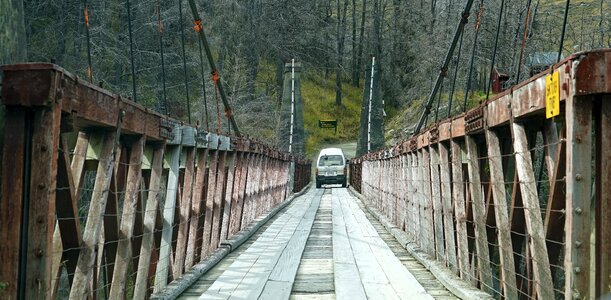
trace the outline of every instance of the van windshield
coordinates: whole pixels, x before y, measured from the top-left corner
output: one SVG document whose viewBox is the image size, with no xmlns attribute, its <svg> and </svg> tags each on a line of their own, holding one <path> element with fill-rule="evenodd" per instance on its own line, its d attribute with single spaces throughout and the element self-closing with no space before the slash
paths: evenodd
<svg viewBox="0 0 611 300">
<path fill-rule="evenodd" d="M 319 158 L 319 166 L 338 166 L 343 165 L 343 159 L 341 155 L 325 155 Z"/>
</svg>

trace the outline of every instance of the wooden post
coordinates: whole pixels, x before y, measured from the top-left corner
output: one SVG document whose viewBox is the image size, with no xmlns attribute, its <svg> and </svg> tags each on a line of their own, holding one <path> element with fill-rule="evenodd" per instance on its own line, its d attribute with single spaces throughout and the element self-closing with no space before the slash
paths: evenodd
<svg viewBox="0 0 611 300">
<path fill-rule="evenodd" d="M 433 146 L 430 146 L 431 166 L 431 173 L 432 197 L 434 217 L 435 229 L 436 258 L 447 263 L 446 259 L 443 228 L 443 210 L 441 197 L 440 174 L 439 154 L 437 148 Z M 451 232 L 452 236 L 453 232 Z"/>
<path fill-rule="evenodd" d="M 601 100 L 601 108 L 599 112 L 597 131 L 597 163 L 596 202 L 596 264 L 596 298 L 602 297 L 610 293 L 611 285 L 611 170 L 611 95 L 604 95 Z"/>
<path fill-rule="evenodd" d="M 98 243 L 103 216 L 104 214 L 112 177 L 113 177 L 114 163 L 113 151 L 116 135 L 113 131 L 112 133 L 104 134 L 102 147 L 100 153 L 94 188 L 90 204 L 79 257 L 70 294 L 70 299 L 82 299 L 87 297 L 87 287 L 91 279 L 92 272 L 95 261 L 95 248 Z"/>
<path fill-rule="evenodd" d="M 412 183 L 412 193 L 410 193 L 412 199 L 411 203 L 412 209 L 413 236 L 416 243 L 422 247 L 421 238 L 421 227 L 420 225 L 421 221 L 419 205 L 420 193 L 418 189 L 419 178 L 418 173 L 418 158 L 417 153 L 411 153 L 411 178 L 410 182 Z"/>
<path fill-rule="evenodd" d="M 194 264 L 197 250 L 197 241 L 199 237 L 197 235 L 201 228 L 199 227 L 200 219 L 202 216 L 202 205 L 205 201 L 204 192 L 204 183 L 206 175 L 206 165 L 208 154 L 208 149 L 207 148 L 199 150 L 199 154 L 198 158 L 196 176 L 194 184 L 192 201 L 191 206 L 191 217 L 189 221 L 188 240 L 185 264 L 185 271 L 189 271 Z"/>
<path fill-rule="evenodd" d="M 494 290 L 493 288 L 492 275 L 490 267 L 490 262 L 489 251 L 487 243 L 488 242 L 486 230 L 485 209 L 484 199 L 482 197 L 482 187 L 480 177 L 480 173 L 478 151 L 477 145 L 474 136 L 466 135 L 466 143 L 468 155 L 468 167 L 469 185 L 473 211 L 473 220 L 475 232 L 476 245 L 478 264 L 480 275 L 481 289 L 492 294 Z"/>
<path fill-rule="evenodd" d="M 489 129 L 485 131 L 488 149 L 488 157 L 490 170 L 492 190 L 494 201 L 494 211 L 498 235 L 497 237 L 499 248 L 501 268 L 501 272 L 504 295 L 503 296 L 508 299 L 518 299 L 513 251 L 506 196 L 506 192 L 503 172 L 499 139 L 496 133 Z"/>
<path fill-rule="evenodd" d="M 221 211 L 223 203 L 223 196 L 224 196 L 222 192 L 225 185 L 225 160 L 227 151 L 222 151 L 219 155 L 217 167 L 217 173 L 216 186 L 214 190 L 214 206 L 212 223 L 212 227 L 211 238 L 209 248 L 209 253 L 213 252 L 218 248 L 220 241 L 220 228 L 222 223 L 221 216 Z"/>
<path fill-rule="evenodd" d="M 591 161 L 592 145 L 592 107 L 591 98 L 581 98 L 573 96 L 566 99 L 567 152 L 566 161 L 566 192 L 565 257 L 564 263 L 565 269 L 565 298 L 589 298 L 590 272 L 590 222 L 591 216 L 590 205 L 592 181 L 592 167 L 590 163 L 583 163 Z"/>
<path fill-rule="evenodd" d="M 446 251 L 448 266 L 456 274 L 458 270 L 458 265 L 456 255 L 456 249 L 454 223 L 454 210 L 452 201 L 451 174 L 450 170 L 449 151 L 448 146 L 444 143 L 440 141 L 439 145 L 441 188 L 443 207 L 443 218 L 446 235 L 445 234 Z"/>
<path fill-rule="evenodd" d="M 202 260 L 210 254 L 211 242 L 212 225 L 213 219 L 214 207 L 216 188 L 217 173 L 218 165 L 218 150 L 210 150 L 210 159 L 208 171 L 208 187 L 205 205 L 204 220 L 204 225 L 203 232 L 201 258 Z"/>
<path fill-rule="evenodd" d="M 181 197 L 178 220 L 178 234 L 176 238 L 176 249 L 175 260 L 173 268 L 173 278 L 178 278 L 183 274 L 184 270 L 185 258 L 187 254 L 186 251 L 189 235 L 188 236 L 189 223 L 191 216 L 191 203 L 193 194 L 195 159 L 196 147 L 184 147 L 186 151 L 186 158 Z M 194 255 L 192 253 L 188 255 Z"/>
<path fill-rule="evenodd" d="M 127 186 L 125 192 L 125 197 L 123 207 L 120 229 L 120 235 L 115 262 L 114 272 L 112 276 L 112 280 L 109 298 L 116 299 L 121 299 L 125 297 L 126 292 L 125 290 L 128 266 L 131 261 L 131 251 L 132 247 L 131 243 L 136 213 L 136 208 L 142 175 L 141 171 L 142 165 L 142 158 L 144 151 L 145 137 L 140 137 L 132 146 L 130 155 L 127 179 Z"/>
<path fill-rule="evenodd" d="M 236 162 L 236 158 L 237 154 L 235 152 L 231 152 L 227 154 L 228 156 L 228 166 L 227 181 L 225 190 L 223 214 L 221 227 L 220 242 L 227 240 L 229 232 L 229 226 L 231 215 L 233 198 L 233 194 L 235 178 Z"/>
<path fill-rule="evenodd" d="M 469 260 L 467 230 L 466 224 L 467 218 L 465 207 L 464 187 L 462 165 L 462 151 L 460 145 L 456 140 L 452 140 L 451 143 L 452 167 L 452 187 L 454 203 L 454 207 L 457 227 L 457 235 L 458 257 L 460 273 L 461 278 L 470 280 L 469 269 L 470 271 Z"/>
<path fill-rule="evenodd" d="M 166 162 L 169 166 L 169 170 L 167 182 L 166 197 L 162 213 L 163 217 L 163 224 L 162 237 L 159 252 L 159 259 L 156 270 L 155 283 L 154 291 L 157 292 L 163 289 L 167 284 L 168 275 L 170 271 L 170 264 L 172 245 L 173 224 L 174 222 L 176 202 L 178 189 L 179 173 L 180 166 L 179 162 L 182 151 L 182 146 L 178 140 L 178 144 L 166 147 L 168 148 Z M 182 136 L 181 129 L 176 129 L 173 133 L 177 136 Z"/>
<path fill-rule="evenodd" d="M 532 262 L 534 277 L 535 289 L 540 299 L 550 299 L 554 297 L 553 286 L 547 248 L 545 242 L 545 237 L 534 173 L 531 156 L 524 125 L 512 122 L 511 126 L 514 143 L 515 156 L 517 169 L 520 180 L 520 188 L 524 205 L 524 211 L 527 228 L 530 239 L 529 243 L 532 256 Z"/>
</svg>

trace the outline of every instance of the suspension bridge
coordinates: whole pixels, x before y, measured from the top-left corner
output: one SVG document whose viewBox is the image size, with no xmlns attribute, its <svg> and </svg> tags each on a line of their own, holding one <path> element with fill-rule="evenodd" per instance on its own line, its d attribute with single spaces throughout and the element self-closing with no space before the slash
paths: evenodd
<svg viewBox="0 0 611 300">
<path fill-rule="evenodd" d="M 2 178 L 2 198 L 0 212 L 2 299 L 104 298 L 164 298 L 187 297 L 252 299 L 257 298 L 400 298 L 404 299 L 435 298 L 578 299 L 602 297 L 609 293 L 610 276 L 611 98 L 611 49 L 572 54 L 549 69 L 496 96 L 461 115 L 447 119 L 394 146 L 353 159 L 350 163 L 350 190 L 335 188 L 315 189 L 309 185 L 311 164 L 251 139 L 209 133 L 148 110 L 131 101 L 89 83 L 52 64 L 25 64 L 4 66 L 2 101 L 7 108 Z M 549 104 L 549 79 L 556 75 L 559 104 Z M 555 118 L 545 118 L 554 109 Z"/>
<path fill-rule="evenodd" d="M 228 124 L 234 135 L 221 133 L 220 105 L 216 132 L 209 131 L 206 106 L 206 126 L 193 125 L 146 108 L 137 102 L 133 53 L 130 49 L 133 92 L 131 99 L 92 84 L 92 57 L 88 47 L 88 79 L 83 79 L 52 63 L 27 63 L 2 66 L 2 102 L 6 110 L 2 163 L 0 213 L 0 299 L 609 299 L 611 293 L 611 48 L 575 53 L 508 89 L 491 97 L 489 79 L 485 101 L 468 110 L 466 101 L 472 75 L 468 76 L 462 114 L 451 116 L 451 95 L 446 119 L 438 119 L 441 89 L 457 44 L 460 59 L 463 32 L 473 0 L 469 0 L 412 137 L 380 150 L 371 149 L 372 113 L 375 74 L 373 58 L 370 78 L 367 153 L 349 161 L 349 188 L 330 186 L 316 188 L 310 184 L 313 165 L 290 149 L 303 148 L 303 141 L 293 141 L 293 123 L 302 121 L 291 105 L 288 153 L 241 134 L 234 119 L 194 2 L 189 0 L 199 44 L 203 78 L 203 52 L 212 70 L 215 95 L 223 102 Z M 483 4 L 481 0 L 470 67 L 471 73 Z M 161 16 L 157 7 L 160 37 L 161 68 L 164 72 Z M 292 62 L 291 104 L 295 105 L 295 61 Z M 182 48 L 185 83 L 188 87 L 183 33 Z M 85 24 L 89 47 L 89 19 L 85 2 Z M 517 76 L 528 30 L 526 24 Z M 437 100 L 434 123 L 428 118 Z M 130 47 L 132 42 L 131 18 L 128 12 Z M 187 86 L 187 117 L 191 117 Z M 500 6 L 498 32 L 504 5 Z"/>
</svg>

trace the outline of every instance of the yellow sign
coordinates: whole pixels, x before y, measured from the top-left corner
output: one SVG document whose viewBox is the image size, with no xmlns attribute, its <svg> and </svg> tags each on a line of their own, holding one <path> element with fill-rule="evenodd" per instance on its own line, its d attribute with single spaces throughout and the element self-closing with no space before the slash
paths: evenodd
<svg viewBox="0 0 611 300">
<path fill-rule="evenodd" d="M 551 118 L 560 114 L 560 95 L 559 72 L 555 71 L 550 75 L 546 75 L 546 95 L 545 93 L 546 101 L 546 118 Z"/>
</svg>

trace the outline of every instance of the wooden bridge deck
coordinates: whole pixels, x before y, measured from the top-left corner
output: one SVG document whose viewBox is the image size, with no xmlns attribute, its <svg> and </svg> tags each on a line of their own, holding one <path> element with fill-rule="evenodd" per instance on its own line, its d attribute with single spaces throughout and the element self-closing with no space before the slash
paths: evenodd
<svg viewBox="0 0 611 300">
<path fill-rule="evenodd" d="M 305 195 L 297 198 L 264 226 L 248 241 L 204 275 L 178 298 L 181 299 L 358 299 L 457 299 L 454 295 L 445 289 L 426 269 L 407 253 L 372 215 L 362 208 L 362 203 L 345 189 L 336 188 L 320 189 L 311 188 Z"/>
</svg>

